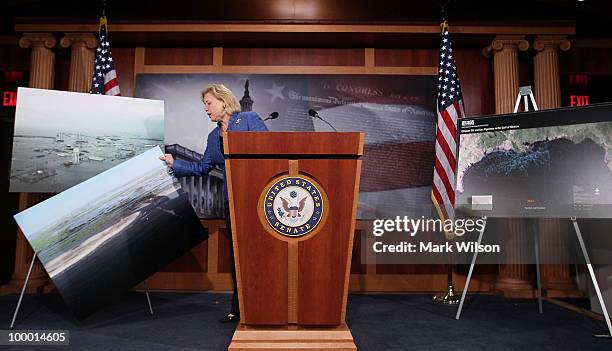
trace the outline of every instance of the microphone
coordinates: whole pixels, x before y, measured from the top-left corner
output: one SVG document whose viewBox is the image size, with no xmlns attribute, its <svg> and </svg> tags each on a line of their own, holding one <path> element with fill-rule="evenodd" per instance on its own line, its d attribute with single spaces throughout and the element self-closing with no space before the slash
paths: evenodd
<svg viewBox="0 0 612 351">
<path fill-rule="evenodd" d="M 309 109 L 308 114 L 310 116 L 313 118 L 317 118 L 329 125 L 335 132 L 337 132 L 336 128 L 328 122 L 321 117 L 319 116 L 318 112 L 313 109 Z"/>
<path fill-rule="evenodd" d="M 322 119 L 314 109 L 309 109 L 308 113 L 311 117 L 321 119 L 322 121 Z"/>
<path fill-rule="evenodd" d="M 279 117 L 279 113 L 277 112 L 272 112 L 269 116 L 262 120 L 264 121 L 268 120 L 277 119 Z"/>
</svg>

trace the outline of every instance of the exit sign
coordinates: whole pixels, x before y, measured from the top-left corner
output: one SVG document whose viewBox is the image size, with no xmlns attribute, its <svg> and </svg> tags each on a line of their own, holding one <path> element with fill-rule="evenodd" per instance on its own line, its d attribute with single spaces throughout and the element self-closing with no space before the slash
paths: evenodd
<svg viewBox="0 0 612 351">
<path fill-rule="evenodd" d="M 2 95 L 2 106 L 5 107 L 15 107 L 16 105 L 16 98 L 17 94 L 16 92 L 8 91 L 4 91 Z"/>
<path fill-rule="evenodd" d="M 0 107 L 2 111 L 14 111 L 16 106 L 17 98 L 17 88 L 27 86 L 27 71 L 11 70 L 5 71 L 0 71 L 0 95 L 1 103 Z"/>
<path fill-rule="evenodd" d="M 585 74 L 581 73 L 577 74 L 573 73 L 571 74 L 563 74 L 561 77 L 561 86 L 562 102 L 563 106 L 572 107 L 587 106 L 591 104 L 607 102 L 612 102 L 612 92 L 609 88 L 612 84 L 612 75 L 596 74 Z"/>
<path fill-rule="evenodd" d="M 589 96 L 587 95 L 570 95 L 570 105 L 571 107 L 578 106 L 585 106 L 589 105 Z"/>
</svg>

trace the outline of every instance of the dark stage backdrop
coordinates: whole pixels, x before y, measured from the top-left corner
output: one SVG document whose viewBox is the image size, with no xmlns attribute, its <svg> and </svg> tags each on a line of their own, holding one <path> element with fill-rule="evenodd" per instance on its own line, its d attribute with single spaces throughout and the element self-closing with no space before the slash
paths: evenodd
<svg viewBox="0 0 612 351">
<path fill-rule="evenodd" d="M 431 203 L 430 197 L 434 151 L 436 76 L 346 75 L 290 75 L 268 74 L 249 75 L 231 74 L 144 74 L 136 78 L 136 97 L 165 100 L 165 140 L 167 145 L 179 145 L 200 155 L 206 148 L 206 136 L 215 126 L 205 114 L 200 99 L 200 93 L 208 83 L 220 82 L 229 87 L 240 101 L 244 110 L 257 111 L 263 119 L 273 112 L 279 112 L 280 118 L 265 122 L 271 131 L 331 131 L 330 127 L 322 121 L 315 120 L 308 116 L 308 109 L 314 109 L 339 131 L 361 131 L 366 133 L 358 212 L 358 217 L 362 219 L 382 217 L 386 214 L 396 214 L 399 206 L 427 205 Z"/>
<path fill-rule="evenodd" d="M 0 143 L 1 149 L 0 154 L 3 160 L 0 164 L 0 190 L 3 194 L 3 198 L 0 202 L 0 222 L 2 225 L 3 235 L 0 235 L 0 285 L 9 281 L 14 268 L 16 235 L 16 225 L 11 215 L 17 211 L 17 203 L 18 193 L 8 193 L 9 183 L 9 174 L 13 136 L 13 127 L 12 118 L 10 121 L 2 119 L 0 122 Z"/>
</svg>

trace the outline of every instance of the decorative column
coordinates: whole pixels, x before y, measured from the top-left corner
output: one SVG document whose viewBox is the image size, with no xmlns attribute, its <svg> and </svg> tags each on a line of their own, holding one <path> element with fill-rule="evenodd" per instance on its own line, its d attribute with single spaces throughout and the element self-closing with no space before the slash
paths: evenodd
<svg viewBox="0 0 612 351">
<path fill-rule="evenodd" d="M 526 51 L 530 44 L 521 36 L 496 36 L 489 47 L 485 48 L 483 52 L 487 56 L 492 54 L 494 62 L 494 77 L 496 114 L 512 113 L 519 90 L 519 77 L 518 50 Z M 526 220 L 518 219 L 500 219 L 497 228 L 501 233 L 502 242 L 504 250 L 506 262 L 525 262 L 529 251 L 533 247 L 529 244 L 528 226 Z M 529 275 L 528 266 L 524 264 L 502 264 L 499 268 L 499 272 L 495 289 L 506 297 L 521 298 L 529 298 L 534 297 L 534 291 L 532 286 L 529 282 Z"/>
<path fill-rule="evenodd" d="M 540 219 L 538 224 L 540 235 L 540 250 L 542 262 L 561 262 L 561 264 L 541 264 L 542 285 L 548 297 L 579 297 L 583 294 L 576 287 L 571 277 L 569 261 L 569 249 L 563 245 L 562 238 L 568 237 L 570 225 L 568 220 L 550 219 Z M 561 96 L 559 62 L 558 57 L 559 49 L 566 51 L 570 48 L 570 42 L 563 36 L 538 36 L 532 44 L 536 52 L 534 59 L 534 92 L 536 101 L 540 109 L 548 109 L 561 107 Z"/>
<path fill-rule="evenodd" d="M 94 68 L 95 49 L 97 41 L 94 35 L 90 33 L 68 33 L 60 41 L 60 46 L 64 48 L 72 47 L 71 52 L 71 57 L 68 90 L 78 92 L 89 92 L 91 85 L 91 81 Z"/>
<path fill-rule="evenodd" d="M 29 87 L 45 89 L 52 89 L 54 85 L 55 71 L 55 54 L 53 50 L 56 44 L 56 39 L 52 34 L 46 33 L 25 33 L 19 41 L 19 46 L 25 49 L 31 46 L 30 70 Z"/>
<path fill-rule="evenodd" d="M 52 49 L 56 46 L 56 40 L 54 36 L 48 33 L 25 33 L 19 41 L 19 47 L 24 48 L 31 47 L 30 70 L 29 87 L 45 89 L 52 89 L 54 84 L 55 54 Z M 16 243 L 15 262 L 15 268 L 10 282 L 6 285 L 2 287 L 2 293 L 16 293 L 20 292 L 26 277 L 33 255 L 33 251 L 19 228 L 18 230 Z M 45 290 L 50 288 L 48 276 L 42 267 L 37 261 L 33 268 L 29 279 L 27 292 L 33 292 Z M 22 211 L 49 197 L 45 194 L 33 193 L 19 193 L 19 211 Z"/>
<path fill-rule="evenodd" d="M 532 46 L 536 52 L 534 59 L 534 93 L 537 104 L 540 109 L 548 109 L 561 107 L 561 95 L 558 50 L 567 51 L 570 47 L 570 42 L 563 36 L 537 36 Z"/>
<path fill-rule="evenodd" d="M 493 56 L 494 60 L 495 103 L 496 107 L 496 114 L 512 113 L 515 101 L 519 91 L 519 78 L 518 55 L 518 50 L 525 51 L 529 48 L 529 44 L 524 38 L 524 36 L 496 36 L 490 45 L 483 50 L 483 54 L 488 57 Z"/>
</svg>

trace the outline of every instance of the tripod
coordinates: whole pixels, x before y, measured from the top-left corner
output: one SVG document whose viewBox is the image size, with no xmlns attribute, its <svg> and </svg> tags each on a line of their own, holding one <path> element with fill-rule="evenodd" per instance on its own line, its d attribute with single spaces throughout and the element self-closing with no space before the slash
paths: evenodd
<svg viewBox="0 0 612 351">
<path fill-rule="evenodd" d="M 523 98 L 524 104 L 524 110 L 525 112 L 529 111 L 528 99 L 528 97 L 533 105 L 533 109 L 534 111 L 538 111 L 539 109 L 536 102 L 532 91 L 531 86 L 523 86 L 519 88 L 519 90 L 513 111 L 513 113 L 517 113 L 518 111 L 521 98 Z"/>
</svg>

